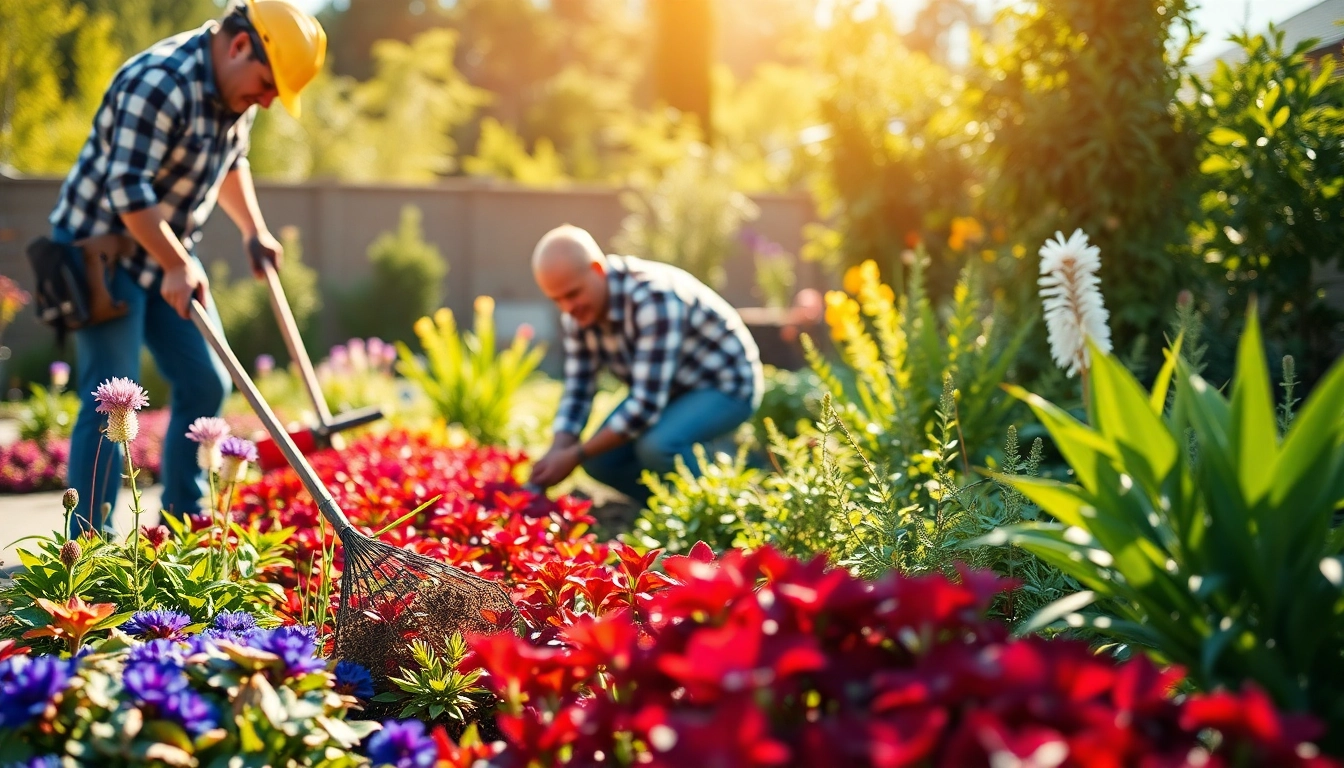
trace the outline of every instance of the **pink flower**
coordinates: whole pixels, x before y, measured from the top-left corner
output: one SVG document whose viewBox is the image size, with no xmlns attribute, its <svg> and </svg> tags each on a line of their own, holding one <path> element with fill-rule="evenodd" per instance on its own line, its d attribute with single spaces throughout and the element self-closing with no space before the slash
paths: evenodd
<svg viewBox="0 0 1344 768">
<path fill-rule="evenodd" d="M 211 471 L 217 469 L 220 464 L 220 442 L 230 435 L 230 427 L 224 419 L 217 417 L 199 417 L 192 423 L 187 432 L 187 438 L 200 444 L 197 455 L 198 465 L 201 469 Z"/>
<path fill-rule="evenodd" d="M 137 410 L 149 404 L 148 396 L 144 389 L 128 378 L 116 377 L 101 383 L 93 393 L 95 400 L 99 403 L 96 412 L 108 414 L 107 437 L 115 443 L 128 443 L 134 440 L 138 432 Z"/>
</svg>

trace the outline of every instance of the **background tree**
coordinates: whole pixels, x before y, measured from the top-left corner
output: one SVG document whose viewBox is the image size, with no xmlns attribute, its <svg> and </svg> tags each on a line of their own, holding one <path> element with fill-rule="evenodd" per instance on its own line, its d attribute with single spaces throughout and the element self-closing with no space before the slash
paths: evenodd
<svg viewBox="0 0 1344 768">
<path fill-rule="evenodd" d="M 0 5 L 0 162 L 26 173 L 64 174 L 75 160 L 90 129 L 92 117 L 111 78 L 122 61 L 122 54 L 113 40 L 114 23 L 112 16 L 89 12 L 85 6 L 57 0 L 5 0 Z"/>
<path fill-rule="evenodd" d="M 1175 254 L 1189 219 L 1196 136 L 1177 125 L 1174 105 L 1182 68 L 1192 43 L 1172 44 L 1176 30 L 1190 31 L 1187 0 L 1043 0 L 1020 12 L 1009 12 L 1000 22 L 1015 30 L 1010 40 L 984 51 L 982 78 L 983 96 L 975 110 L 987 126 L 979 135 L 990 158 L 987 208 L 1003 213 L 1013 231 L 1027 243 L 1036 243 L 1058 230 L 1085 229 L 1102 252 L 1102 276 L 1118 350 L 1128 350 L 1141 333 L 1154 350 L 1161 342 L 1165 315 L 1174 304 L 1176 293 L 1193 281 L 1193 267 Z"/>
<path fill-rule="evenodd" d="M 706 138 L 712 140 L 708 133 L 712 129 L 710 72 L 714 35 L 714 21 L 713 4 L 708 0 L 650 0 L 648 5 L 652 30 L 652 79 L 654 100 L 696 117 L 700 128 L 706 132 Z"/>
</svg>

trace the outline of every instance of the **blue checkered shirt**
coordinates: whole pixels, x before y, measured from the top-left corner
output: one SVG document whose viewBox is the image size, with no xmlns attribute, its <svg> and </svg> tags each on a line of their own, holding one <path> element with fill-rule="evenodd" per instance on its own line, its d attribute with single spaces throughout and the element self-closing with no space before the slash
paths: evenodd
<svg viewBox="0 0 1344 768">
<path fill-rule="evenodd" d="M 656 423 L 665 406 L 680 395 L 696 389 L 715 389 L 757 407 L 763 392 L 763 375 L 757 346 L 737 312 L 723 298 L 680 268 L 632 257 L 608 256 L 609 322 L 581 329 L 570 315 L 562 315 L 565 387 L 554 425 L 555 433 L 580 434 L 587 422 L 596 388 L 596 374 L 604 366 L 629 387 L 629 395 L 617 406 L 606 426 L 632 439 Z"/>
<path fill-rule="evenodd" d="M 229 171 L 245 166 L 255 107 L 238 116 L 220 102 L 212 65 L 210 43 L 218 24 L 208 21 L 202 28 L 165 39 L 126 62 L 116 74 L 94 118 L 93 127 L 77 161 L 67 177 L 50 220 L 54 229 L 72 234 L 74 239 L 128 231 L 120 216 L 156 205 L 188 251 L 195 245 L 200 229 L 214 209 L 222 182 Z M 122 263 L 142 286 L 150 286 L 160 270 L 159 265 L 139 246 Z"/>
</svg>

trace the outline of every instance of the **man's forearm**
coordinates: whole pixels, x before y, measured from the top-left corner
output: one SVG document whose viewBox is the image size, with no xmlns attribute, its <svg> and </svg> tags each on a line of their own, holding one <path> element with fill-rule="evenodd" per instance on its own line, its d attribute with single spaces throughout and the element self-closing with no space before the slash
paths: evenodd
<svg viewBox="0 0 1344 768">
<path fill-rule="evenodd" d="M 245 165 L 229 172 L 221 186 L 219 196 L 220 205 L 246 238 L 250 238 L 266 227 L 256 199 L 255 190 L 250 169 Z"/>
<path fill-rule="evenodd" d="M 616 431 L 607 427 L 603 427 L 588 440 L 583 443 L 581 449 L 584 460 L 602 454 L 630 441 L 630 436 Z"/>
<path fill-rule="evenodd" d="M 121 218 L 132 236 L 161 267 L 166 272 L 185 267 L 191 256 L 175 234 L 156 206 L 150 206 L 134 212 L 122 214 Z"/>
<path fill-rule="evenodd" d="M 552 449 L 565 449 L 577 444 L 579 439 L 577 435 L 567 432 L 559 432 L 554 435 L 552 445 Z"/>
</svg>

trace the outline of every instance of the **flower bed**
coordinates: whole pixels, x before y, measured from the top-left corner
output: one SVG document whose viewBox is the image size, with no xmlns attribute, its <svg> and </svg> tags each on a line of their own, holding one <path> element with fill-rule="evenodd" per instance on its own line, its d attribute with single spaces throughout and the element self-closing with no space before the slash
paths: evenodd
<svg viewBox="0 0 1344 768">
<path fill-rule="evenodd" d="M 548 503 L 517 488 L 511 478 L 522 457 L 506 450 L 436 447 L 423 437 L 395 434 L 359 440 L 346 451 L 313 456 L 313 463 L 357 526 L 373 531 L 440 493 L 444 498 L 386 534 L 387 540 L 506 581 L 527 624 L 525 638 L 506 635 L 469 639 L 470 653 L 455 664 L 457 673 L 486 672 L 480 679 L 499 699 L 493 718 L 503 743 L 481 744 L 472 731 L 456 746 L 420 733 L 398 735 L 405 749 L 456 765 L 564 765 L 968 765 L 1028 764 L 1073 765 L 1336 765 L 1309 743 L 1322 732 L 1311 719 L 1279 714 L 1259 689 L 1190 696 L 1175 695 L 1184 677 L 1179 669 L 1159 670 L 1144 658 L 1118 664 L 1075 641 L 1009 638 L 1006 627 L 985 617 L 992 596 L 1009 585 L 985 574 L 964 573 L 960 584 L 939 576 L 910 578 L 893 575 L 871 582 L 765 550 L 716 558 L 701 544 L 691 557 L 667 557 L 663 574 L 653 569 L 658 553 L 598 542 L 586 530 L 586 507 L 570 498 Z M 299 563 L 316 556 L 323 539 L 312 504 L 291 472 L 279 472 L 242 491 L 246 516 L 301 528 L 291 540 Z M 296 568 L 288 586 L 304 581 Z"/>
</svg>

